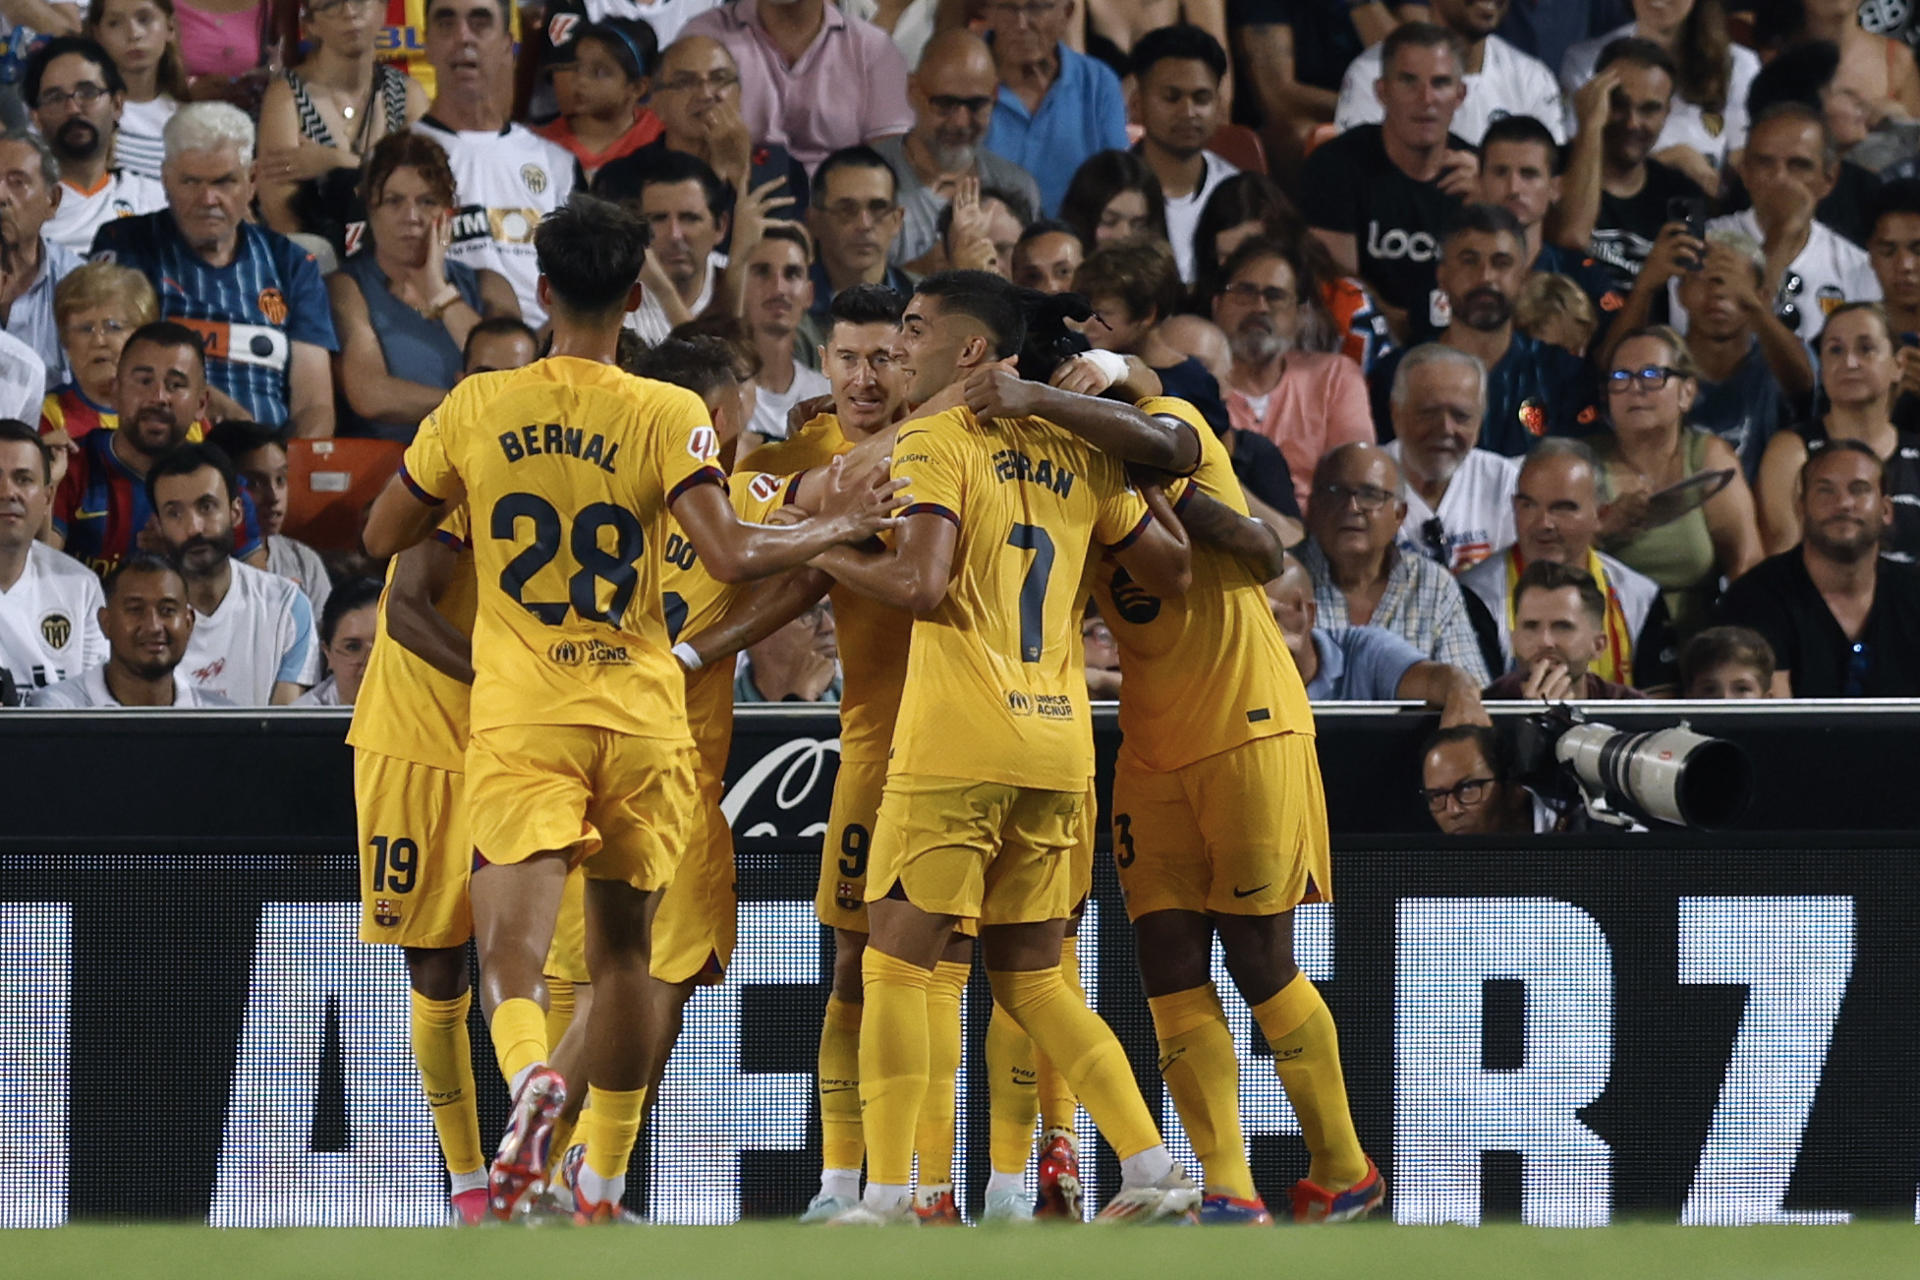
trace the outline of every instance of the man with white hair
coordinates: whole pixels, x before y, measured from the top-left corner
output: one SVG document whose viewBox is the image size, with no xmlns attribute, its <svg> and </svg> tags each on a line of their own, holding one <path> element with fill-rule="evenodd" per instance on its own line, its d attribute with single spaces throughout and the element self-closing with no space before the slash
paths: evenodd
<svg viewBox="0 0 1920 1280">
<path fill-rule="evenodd" d="M 1486 371 L 1477 356 L 1431 341 L 1409 351 L 1395 372 L 1390 400 L 1395 439 L 1384 447 L 1401 467 L 1406 514 L 1400 528 L 1400 547 L 1427 556 L 1458 573 L 1515 541 L 1512 505 L 1518 461 L 1477 447 L 1487 399 Z"/>
<path fill-rule="evenodd" d="M 509 120 L 509 105 L 496 91 L 504 68 L 512 66 L 513 41 L 509 0 L 427 0 L 425 53 L 434 70 L 435 95 L 426 114 L 412 128 L 436 142 L 447 154 L 459 203 L 452 222 L 446 260 L 498 272 L 513 285 L 524 321 L 538 329 L 548 314 L 538 298 L 534 232 L 543 217 L 566 204 L 578 179 L 578 164 L 570 152 Z"/>
<path fill-rule="evenodd" d="M 226 103 L 203 102 L 184 105 L 165 125 L 162 176 L 169 207 L 150 214 L 112 220 L 101 227 L 94 240 L 93 257 L 117 262 L 145 273 L 159 296 L 162 315 L 199 333 L 205 345 L 208 385 L 234 399 L 254 422 L 287 427 L 291 436 L 329 438 L 336 426 L 329 356 L 338 346 L 322 276 L 314 257 L 284 236 L 246 219 L 254 188 L 254 125 L 242 111 Z"/>
</svg>

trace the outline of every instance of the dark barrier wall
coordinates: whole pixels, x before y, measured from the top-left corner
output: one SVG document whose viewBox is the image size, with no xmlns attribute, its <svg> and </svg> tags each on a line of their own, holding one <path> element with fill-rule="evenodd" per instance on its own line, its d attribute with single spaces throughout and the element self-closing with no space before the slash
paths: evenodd
<svg viewBox="0 0 1920 1280">
<path fill-rule="evenodd" d="M 1911 871 L 1915 712 L 1859 708 L 1688 712 L 1696 728 L 1744 742 L 1761 775 L 1751 829 L 1735 835 L 1588 836 L 1449 847 L 1428 835 L 1411 787 L 1425 716 L 1345 711 L 1320 718 L 1321 747 L 1336 828 L 1335 906 L 1302 908 L 1298 949 L 1337 1015 L 1358 1128 L 1388 1177 L 1401 1222 L 1477 1221 L 1492 1214 L 1574 1226 L 1631 1214 L 1701 1222 L 1826 1221 L 1864 1213 L 1914 1215 L 1920 1166 L 1914 990 L 1920 983 L 1920 882 Z M 356 943 L 349 756 L 337 713 L 280 716 L 0 717 L 0 748 L 13 763 L 0 839 L 0 1065 L 14 1118 L 0 1128 L 0 1226 L 108 1215 L 187 1217 L 225 1224 L 428 1223 L 445 1219 L 437 1155 L 407 1048 L 407 991 L 398 954 Z M 632 1201 L 660 1221 L 704 1222 L 799 1211 L 817 1185 L 818 1138 L 810 1075 L 832 946 L 811 919 L 817 841 L 836 760 L 831 717 L 776 709 L 741 713 L 727 801 L 740 849 L 741 943 L 727 984 L 698 995 L 640 1158 Z M 1185 1144 L 1155 1076 L 1153 1040 L 1111 865 L 1102 857 L 1081 953 L 1092 1000 L 1115 1025 L 1177 1148 Z M 1229 997 L 1256 1178 L 1276 1206 L 1307 1163 L 1294 1120 L 1242 1005 Z M 976 1064 L 989 1001 L 978 977 L 968 1003 L 959 1176 L 974 1207 L 986 1172 L 985 1088 Z M 475 1053 L 487 1142 L 496 1138 L 505 1100 L 477 1016 Z M 1096 1195 L 1118 1182 L 1104 1146 L 1091 1174 Z M 1604 709 L 1623 728 L 1672 722 L 1673 707 L 1649 719 Z"/>
</svg>

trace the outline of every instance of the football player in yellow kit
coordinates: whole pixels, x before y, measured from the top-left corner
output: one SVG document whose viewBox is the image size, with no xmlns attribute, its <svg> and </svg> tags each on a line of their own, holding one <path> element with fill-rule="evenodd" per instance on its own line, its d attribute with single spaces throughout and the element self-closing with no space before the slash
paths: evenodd
<svg viewBox="0 0 1920 1280">
<path fill-rule="evenodd" d="M 1113 785 L 1113 844 L 1169 1089 L 1205 1169 L 1208 1193 L 1198 1216 L 1203 1223 L 1267 1224 L 1272 1219 L 1254 1189 L 1240 1128 L 1237 1056 L 1209 966 L 1212 940 L 1219 935 L 1230 973 L 1268 1041 L 1312 1158 L 1307 1177 L 1293 1188 L 1293 1217 L 1311 1223 L 1364 1217 L 1384 1202 L 1385 1186 L 1351 1122 L 1332 1015 L 1293 955 L 1293 908 L 1303 901 L 1330 901 L 1329 838 L 1310 707 L 1264 595 L 1263 584 L 1285 569 L 1278 535 L 1250 517 L 1226 448 L 1190 403 L 1168 397 L 1141 402 L 1145 419 L 1075 402 L 990 370 L 969 386 L 968 405 L 984 413 L 1036 412 L 1129 460 L 1187 475 L 1175 488 L 1175 508 L 1194 535 L 1193 588 L 1181 599 L 1167 598 L 1131 578 L 1125 565 L 1107 561 L 1095 574 L 1095 592 L 1120 651 L 1122 747 Z"/>
<path fill-rule="evenodd" d="M 1121 1158 L 1123 1185 L 1101 1215 L 1109 1220 L 1143 1220 L 1192 1210 L 1201 1194 L 1167 1153 L 1114 1034 L 1069 987 L 1058 966 L 1071 892 L 1071 853 L 1078 839 L 1092 763 L 1091 728 L 1070 607 L 1092 543 L 1104 543 L 1153 589 L 1175 596 L 1186 587 L 1188 548 L 1175 528 L 1155 522 L 1118 463 L 1039 419 L 983 420 L 958 408 L 909 424 L 895 441 L 895 474 L 910 479 L 911 497 L 892 547 L 876 552 L 849 548 L 822 554 L 814 563 L 854 590 L 915 614 L 907 673 L 869 867 L 860 1082 L 869 1179 L 860 1205 L 834 1219 L 847 1225 L 909 1221 L 913 1126 L 928 1084 L 928 985 L 957 920 L 978 917 L 995 998 L 1063 1069 Z M 982 366 L 1018 352 L 1026 331 L 1021 296 L 1008 282 L 984 272 L 946 272 L 920 283 L 901 330 L 912 398 L 924 402 Z"/>
<path fill-rule="evenodd" d="M 725 496 L 714 431 L 700 398 L 683 389 L 634 378 L 612 366 L 624 313 L 639 305 L 647 229 L 631 212 L 579 195 L 536 229 L 540 297 L 553 315 L 551 355 L 523 369 L 468 378 L 423 422 L 398 475 L 375 503 L 364 536 L 370 554 L 388 557 L 429 535 L 448 505 L 464 500 L 474 514 L 477 603 L 467 780 L 476 864 L 470 888 L 492 1039 L 514 1097 L 506 1132 L 490 1171 L 490 1205 L 497 1217 L 515 1217 L 542 1191 L 553 1121 L 565 1103 L 565 1081 L 549 1066 L 543 1012 L 535 997 L 568 869 L 586 866 L 586 951 L 598 991 L 586 1026 L 589 1091 L 585 1160 L 574 1191 L 577 1218 L 608 1221 L 616 1215 L 662 1031 L 646 1000 L 653 914 L 676 865 L 696 808 L 683 676 L 666 635 L 659 565 L 670 510 L 712 575 L 731 582 L 769 575 L 892 526 L 892 486 L 834 474 L 818 516 L 784 528 L 741 524 Z"/>
</svg>

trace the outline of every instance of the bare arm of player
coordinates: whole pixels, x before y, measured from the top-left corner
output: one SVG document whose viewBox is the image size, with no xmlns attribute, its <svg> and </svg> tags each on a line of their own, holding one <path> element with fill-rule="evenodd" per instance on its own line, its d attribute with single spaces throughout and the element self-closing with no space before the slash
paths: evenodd
<svg viewBox="0 0 1920 1280">
<path fill-rule="evenodd" d="M 1148 591 L 1164 599 L 1185 596 L 1191 584 L 1191 544 L 1184 529 L 1158 486 L 1148 485 L 1140 489 L 1153 517 L 1128 544 L 1112 553 L 1133 579 Z"/>
<path fill-rule="evenodd" d="M 964 404 L 962 385 L 955 382 L 909 413 L 900 421 L 880 430 L 854 446 L 842 459 L 850 474 L 858 474 L 871 467 L 883 464 L 891 454 L 898 432 L 907 424 L 919 419 L 933 417 Z M 825 479 L 825 468 L 812 468 L 804 473 L 788 504 L 809 512 L 818 508 Z"/>
<path fill-rule="evenodd" d="M 806 568 L 768 578 L 742 591 L 718 621 L 682 642 L 692 648 L 704 667 L 758 643 L 810 609 L 824 597 L 832 585 L 831 577 L 816 569 Z"/>
<path fill-rule="evenodd" d="M 362 539 L 367 554 L 377 560 L 385 560 L 426 538 L 445 516 L 452 505 L 464 500 L 464 487 L 434 503 L 425 502 L 397 473 L 379 495 L 369 512 Z"/>
<path fill-rule="evenodd" d="M 460 553 L 438 539 L 429 539 L 399 553 L 387 592 L 386 625 L 388 636 L 438 670 L 461 683 L 472 684 L 471 640 L 454 626 L 433 606 L 450 585 Z"/>
<path fill-rule="evenodd" d="M 1178 509 L 1178 519 L 1192 537 L 1241 561 L 1264 582 L 1278 578 L 1285 570 L 1285 549 L 1282 533 L 1264 520 L 1242 515 L 1195 487 L 1189 489 Z"/>
<path fill-rule="evenodd" d="M 920 618 L 929 614 L 945 599 L 951 580 L 958 533 L 956 525 L 944 515 L 924 512 L 901 519 L 893 547 L 876 552 L 838 546 L 813 562 L 854 591 Z"/>
<path fill-rule="evenodd" d="M 908 480 L 887 478 L 885 462 L 862 473 L 846 468 L 843 458 L 828 466 L 818 513 L 796 524 L 777 526 L 742 523 L 718 485 L 698 484 L 681 493 L 670 508 L 708 571 L 717 581 L 732 584 L 756 580 L 805 563 L 832 546 L 861 541 L 898 524 L 892 513 L 900 504 L 896 496 Z"/>
<path fill-rule="evenodd" d="M 1396 693 L 1401 700 L 1419 701 L 1442 711 L 1440 727 L 1446 728 L 1464 724 L 1492 725 L 1480 696 L 1480 688 L 1465 671 L 1450 664 L 1433 661 L 1421 661 L 1410 667 L 1400 680 Z"/>
<path fill-rule="evenodd" d="M 1169 416 L 1151 416 L 1132 406 L 1023 380 L 1002 362 L 971 373 L 964 385 L 967 406 L 981 418 L 1039 417 L 1077 435 L 1110 456 L 1177 475 L 1188 475 L 1200 465 L 1200 442 L 1189 425 Z"/>
</svg>

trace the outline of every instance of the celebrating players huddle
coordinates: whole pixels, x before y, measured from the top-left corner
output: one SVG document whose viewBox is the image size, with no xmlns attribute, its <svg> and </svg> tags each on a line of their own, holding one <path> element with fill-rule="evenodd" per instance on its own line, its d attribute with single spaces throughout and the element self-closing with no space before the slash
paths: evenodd
<svg viewBox="0 0 1920 1280">
<path fill-rule="evenodd" d="M 582 1222 L 621 1221 L 627 1163 L 695 986 L 719 980 L 735 943 L 732 838 L 719 801 L 732 724 L 731 656 L 831 595 L 845 667 L 839 766 L 816 903 L 837 944 L 818 1067 L 825 1168 L 805 1220 L 855 1224 L 958 1220 L 951 1184 L 960 999 L 978 945 L 995 995 L 987 1046 L 993 1140 L 983 1221 L 1021 1221 L 1036 1112 L 1044 1117 L 1041 1213 L 1080 1216 L 1074 1106 L 1084 1105 L 1120 1158 L 1122 1182 L 1098 1220 L 1266 1223 L 1239 1129 L 1238 1058 L 1208 966 L 1214 937 L 1268 1041 L 1312 1157 L 1291 1205 L 1299 1221 L 1355 1219 L 1381 1204 L 1385 1186 L 1351 1126 L 1332 1018 L 1292 955 L 1292 908 L 1329 894 L 1328 839 L 1309 705 L 1261 590 L 1284 564 L 1277 534 L 1249 516 L 1225 448 L 1186 402 L 1159 397 L 1152 375 L 1076 358 L 1047 386 L 1053 356 L 1026 354 L 1026 296 L 995 275 L 951 271 L 922 280 L 910 302 L 868 285 L 838 295 L 823 358 L 834 409 L 722 471 L 745 417 L 730 349 L 706 339 L 663 343 L 630 375 L 613 364 L 623 313 L 637 305 L 647 229 L 619 208 L 580 196 L 538 227 L 539 295 L 552 312 L 552 354 L 526 368 L 470 377 L 425 422 L 365 528 L 368 551 L 392 558 L 380 610 L 391 644 L 376 646 L 352 724 L 362 859 L 362 939 L 404 946 L 413 990 L 413 1043 L 462 1220 L 560 1213 Z M 1094 595 L 1122 653 L 1124 743 L 1115 781 L 1113 842 L 1170 1091 L 1204 1169 L 1204 1188 L 1174 1164 L 1115 1037 L 1080 991 L 1071 935 L 1090 888 L 1096 805 L 1080 620 Z M 482 1163 L 467 1034 L 467 938 L 479 949 L 482 1003 L 513 1108 L 490 1169 Z"/>
</svg>

